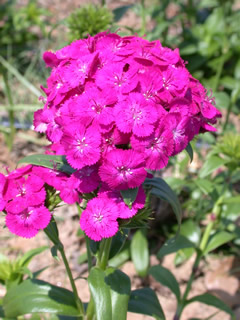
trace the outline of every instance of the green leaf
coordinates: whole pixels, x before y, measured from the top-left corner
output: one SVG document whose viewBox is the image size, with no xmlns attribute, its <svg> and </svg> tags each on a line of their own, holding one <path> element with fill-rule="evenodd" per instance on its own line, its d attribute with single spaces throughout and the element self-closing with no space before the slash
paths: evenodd
<svg viewBox="0 0 240 320">
<path fill-rule="evenodd" d="M 129 233 L 129 229 L 121 229 L 121 230 L 117 232 L 117 233 L 112 239 L 111 247 L 109 257 L 109 259 L 113 258 L 119 251 L 120 253 L 120 251 L 124 245 Z"/>
<path fill-rule="evenodd" d="M 30 91 L 35 95 L 38 97 L 39 97 L 42 95 L 41 91 L 40 91 L 31 83 L 23 76 L 19 73 L 17 69 L 15 68 L 10 64 L 1 56 L 0 57 L 0 63 L 12 74 L 18 79 L 20 83 L 24 85 Z"/>
<path fill-rule="evenodd" d="M 60 260 L 58 256 L 58 245 L 53 245 L 51 248 L 51 252 L 52 256 L 55 260 L 60 261 Z"/>
<path fill-rule="evenodd" d="M 134 264 L 136 270 L 139 275 L 143 277 L 147 275 L 149 264 L 149 253 L 148 242 L 145 233 L 141 230 L 137 230 L 139 231 L 136 231 L 132 239 L 130 247 L 131 257 Z"/>
<path fill-rule="evenodd" d="M 126 5 L 119 7 L 113 10 L 114 17 L 114 21 L 117 22 L 122 18 L 129 9 L 133 7 L 133 5 Z"/>
<path fill-rule="evenodd" d="M 238 59 L 238 61 L 235 67 L 234 74 L 235 78 L 239 80 L 240 80 L 240 59 Z"/>
<path fill-rule="evenodd" d="M 187 301 L 187 305 L 188 304 L 195 302 L 199 302 L 203 303 L 207 305 L 213 306 L 227 313 L 232 316 L 233 319 L 235 319 L 235 316 L 231 309 L 221 300 L 218 298 L 208 293 L 203 294 L 198 296 L 196 296 Z"/>
<path fill-rule="evenodd" d="M 198 179 L 194 180 L 194 182 L 200 189 L 203 193 L 207 195 L 211 193 L 214 189 L 215 186 L 214 185 L 212 182 L 206 179 Z"/>
<path fill-rule="evenodd" d="M 105 275 L 104 271 L 97 267 L 95 267 L 91 269 L 88 279 L 88 282 L 90 291 L 93 298 L 95 308 L 96 320 L 112 320 L 112 314 L 111 295 L 110 290 L 108 286 L 105 281 Z"/>
<path fill-rule="evenodd" d="M 188 154 L 190 158 L 190 164 L 193 160 L 193 150 L 191 144 L 190 143 L 190 141 L 185 149 Z"/>
<path fill-rule="evenodd" d="M 35 154 L 37 155 L 32 155 L 25 157 L 18 162 L 19 163 L 26 163 L 44 167 L 64 172 L 70 174 L 72 174 L 75 170 L 68 163 L 65 156 L 51 155 L 39 154 Z"/>
<path fill-rule="evenodd" d="M 204 254 L 206 254 L 213 250 L 230 241 L 236 238 L 236 234 L 232 233 L 229 233 L 225 231 L 221 231 L 216 233 L 210 238 L 210 239 L 207 245 L 207 246 L 204 251 Z"/>
<path fill-rule="evenodd" d="M 128 303 L 130 297 L 131 289 L 131 285 L 130 278 L 125 274 L 121 271 L 110 267 L 105 271 L 106 275 L 105 280 L 110 289 L 111 298 L 112 306 L 112 319 L 117 320 L 126 320 L 127 317 Z"/>
<path fill-rule="evenodd" d="M 12 287 L 7 293 L 3 299 L 3 307 L 5 314 L 6 318 L 15 318 L 18 316 L 30 313 L 55 313 L 63 315 L 80 315 L 76 305 L 73 294 L 71 291 L 50 284 L 46 282 L 34 279 L 30 280 L 28 279 L 21 283 L 20 285 Z"/>
<path fill-rule="evenodd" d="M 124 190 L 121 190 L 121 195 L 124 201 L 129 207 L 131 210 L 132 206 L 132 205 L 136 199 L 138 192 L 139 187 L 138 189 L 138 187 L 136 188 Z"/>
<path fill-rule="evenodd" d="M 227 198 L 224 198 L 222 201 L 222 203 L 226 204 L 230 204 L 235 203 L 233 204 L 237 203 L 236 204 L 240 203 L 240 195 L 236 196 Z"/>
<path fill-rule="evenodd" d="M 191 219 L 188 219 L 184 221 L 181 226 L 180 234 L 185 237 L 192 243 L 197 246 L 200 240 L 201 235 L 201 231 L 198 225 Z"/>
<path fill-rule="evenodd" d="M 109 260 L 109 266 L 115 267 L 119 267 L 120 266 L 127 261 L 130 260 L 130 242 L 126 242 L 123 248 L 119 253 Z"/>
<path fill-rule="evenodd" d="M 60 244 L 58 228 L 55 220 L 53 216 L 52 216 L 51 220 L 47 227 L 44 230 L 44 231 L 48 237 L 55 245 L 59 245 Z"/>
<path fill-rule="evenodd" d="M 181 215 L 182 217 L 181 207 L 178 199 L 176 195 L 172 189 L 170 187 L 163 179 L 159 178 L 155 178 L 149 179 L 147 178 L 144 182 L 145 187 L 146 186 L 152 186 L 151 193 L 152 194 L 166 201 L 171 205 L 174 212 L 176 216 L 178 223 L 179 227 L 181 223 Z"/>
<path fill-rule="evenodd" d="M 205 162 L 199 173 L 199 177 L 202 178 L 206 177 L 207 176 L 217 169 L 224 165 L 226 162 L 227 164 L 227 160 L 221 158 L 216 156 L 210 156 Z"/>
<path fill-rule="evenodd" d="M 0 319 L 5 319 L 5 316 L 3 308 L 0 304 Z"/>
<path fill-rule="evenodd" d="M 236 87 L 237 83 L 237 79 L 235 79 L 229 76 L 226 76 L 220 79 L 220 84 L 224 86 L 226 88 L 230 90 L 232 90 Z"/>
<path fill-rule="evenodd" d="M 19 262 L 21 266 L 27 266 L 34 256 L 35 256 L 41 253 L 50 247 L 46 246 L 41 246 L 41 247 L 33 249 L 27 252 L 20 258 Z"/>
<path fill-rule="evenodd" d="M 167 269 L 160 265 L 158 265 L 151 267 L 149 270 L 149 274 L 151 275 L 159 282 L 164 286 L 168 287 L 174 294 L 176 297 L 178 302 L 180 301 L 181 297 L 179 286 L 177 281 L 174 275 Z"/>
<path fill-rule="evenodd" d="M 164 257 L 164 256 L 178 251 L 181 249 L 190 248 L 194 248 L 195 246 L 194 244 L 185 237 L 181 235 L 178 235 L 178 236 L 168 240 L 165 243 L 161 248 L 157 254 L 158 259 L 160 259 Z"/>
<path fill-rule="evenodd" d="M 215 94 L 214 92 L 215 103 L 216 101 L 216 106 L 221 109 L 228 109 L 230 103 L 230 99 L 229 95 L 225 92 L 216 92 Z"/>
<path fill-rule="evenodd" d="M 131 294 L 128 306 L 128 311 L 130 312 L 142 314 L 151 316 L 158 320 L 165 320 L 165 317 L 162 309 L 157 297 L 156 293 L 151 289 L 146 287 L 147 288 L 138 289 L 131 292 Z"/>
</svg>

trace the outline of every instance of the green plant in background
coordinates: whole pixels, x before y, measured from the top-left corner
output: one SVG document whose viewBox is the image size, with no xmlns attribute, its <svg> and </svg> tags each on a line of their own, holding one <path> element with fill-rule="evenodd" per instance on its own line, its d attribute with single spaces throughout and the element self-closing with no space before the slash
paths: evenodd
<svg viewBox="0 0 240 320">
<path fill-rule="evenodd" d="M 136 32 L 142 35 L 145 34 L 148 40 L 155 40 L 160 39 L 163 45 L 173 48 L 179 48 L 181 56 L 184 60 L 188 62 L 187 67 L 194 77 L 198 78 L 205 86 L 212 89 L 218 107 L 226 110 L 226 116 L 223 125 L 224 132 L 228 125 L 231 112 L 238 113 L 240 108 L 240 35 L 239 28 L 240 10 L 233 7 L 236 1 L 209 0 L 201 1 L 194 0 L 186 1 L 181 0 L 169 1 L 165 0 L 156 2 L 150 5 L 144 1 L 128 7 L 123 6 L 122 9 L 133 10 L 141 20 L 141 27 L 138 29 L 124 27 L 132 33 Z M 152 24 L 147 24 L 149 20 Z"/>
<path fill-rule="evenodd" d="M 18 285 L 23 282 L 24 278 L 25 274 L 26 275 L 31 278 L 36 277 L 39 273 L 43 271 L 43 270 L 44 269 L 36 271 L 33 275 L 32 273 L 29 269 L 28 266 L 32 259 L 37 255 L 49 248 L 47 246 L 43 246 L 29 251 L 24 254 L 25 255 L 20 256 L 14 260 L 10 260 L 9 258 L 2 254 L 0 254 L 0 283 L 5 286 L 6 286 L 7 290 L 11 288 L 13 286 Z"/>
<path fill-rule="evenodd" d="M 37 42 L 42 36 L 46 37 L 47 35 L 46 28 L 48 24 L 46 19 L 49 15 L 48 11 L 43 9 L 38 6 L 36 0 L 31 0 L 23 7 L 18 7 L 15 0 L 7 0 L 4 4 L 0 4 L 0 55 L 6 58 L 11 57 L 18 58 L 23 57 L 23 51 L 27 50 L 32 49 L 33 44 Z"/>
<path fill-rule="evenodd" d="M 108 29 L 112 26 L 113 20 L 113 15 L 111 11 L 107 7 L 103 6 L 99 6 L 91 4 L 89 4 L 78 9 L 73 12 L 67 19 L 67 25 L 69 30 L 68 34 L 69 42 L 71 42 L 77 39 L 85 38 L 89 35 L 93 36 L 98 33 Z"/>
</svg>

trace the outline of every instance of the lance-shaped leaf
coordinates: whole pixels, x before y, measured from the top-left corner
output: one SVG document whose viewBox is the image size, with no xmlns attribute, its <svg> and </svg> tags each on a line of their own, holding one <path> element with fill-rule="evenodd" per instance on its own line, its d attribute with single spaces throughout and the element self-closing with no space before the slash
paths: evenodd
<svg viewBox="0 0 240 320">
<path fill-rule="evenodd" d="M 199 173 L 199 177 L 202 178 L 206 177 L 207 176 L 213 172 L 215 170 L 219 168 L 223 165 L 228 162 L 226 159 L 223 159 L 217 156 L 212 155 L 214 156 L 209 157 L 205 162 Z"/>
<path fill-rule="evenodd" d="M 129 233 L 129 231 L 130 230 L 122 228 L 124 229 L 119 230 L 116 235 L 112 238 L 111 248 L 110 250 L 109 259 L 113 258 L 123 247 L 125 243 Z"/>
<path fill-rule="evenodd" d="M 96 320 L 112 320 L 112 312 L 111 295 L 109 287 L 105 281 L 105 276 L 106 276 L 103 270 L 97 267 L 95 267 L 91 269 L 88 279 L 88 282 L 91 294 L 94 302 L 94 306 L 95 310 Z"/>
<path fill-rule="evenodd" d="M 147 288 L 139 289 L 135 290 L 131 292 L 131 294 L 128 306 L 128 311 L 130 312 L 142 314 L 151 316 L 158 320 L 165 320 L 165 317 L 162 309 L 156 294 L 152 289 L 145 287 Z"/>
<path fill-rule="evenodd" d="M 164 257 L 164 256 L 178 251 L 182 249 L 190 248 L 194 248 L 195 246 L 191 241 L 186 238 L 186 237 L 179 234 L 179 235 L 166 241 L 159 251 L 157 255 L 158 258 L 160 259 Z"/>
<path fill-rule="evenodd" d="M 147 273 L 149 265 L 149 255 L 148 242 L 145 233 L 141 230 L 137 230 L 139 231 L 136 231 L 132 239 L 130 247 L 132 261 L 133 261 L 135 268 L 138 274 L 143 277 L 147 275 Z"/>
<path fill-rule="evenodd" d="M 136 199 L 138 192 L 139 187 L 138 189 L 138 187 L 136 188 L 131 189 L 123 190 L 120 191 L 123 199 L 125 203 L 129 206 L 130 210 L 132 207 L 132 205 Z"/>
<path fill-rule="evenodd" d="M 23 281 L 20 285 L 12 287 L 7 293 L 3 299 L 3 308 L 6 318 L 15 318 L 21 315 L 35 313 L 53 313 L 72 316 L 79 315 L 79 311 L 77 308 L 75 301 L 74 296 L 72 292 L 63 288 L 52 285 L 46 282 L 34 279 L 32 280 L 28 279 L 28 280 Z"/>
<path fill-rule="evenodd" d="M 167 269 L 160 265 L 157 265 L 150 268 L 149 273 L 151 275 L 159 282 L 164 286 L 168 287 L 174 294 L 176 297 L 179 302 L 181 298 L 180 295 L 180 291 L 178 283 L 176 279 L 172 273 Z"/>
<path fill-rule="evenodd" d="M 204 249 L 204 254 L 206 254 L 213 250 L 230 241 L 237 237 L 238 236 L 234 233 L 230 233 L 225 231 L 220 231 L 213 235 L 210 239 L 205 250 Z"/>
<path fill-rule="evenodd" d="M 46 246 L 41 246 L 41 247 L 30 250 L 27 252 L 21 257 L 19 261 L 21 266 L 27 266 L 34 256 L 35 256 L 41 253 L 50 247 Z"/>
<path fill-rule="evenodd" d="M 106 277 L 105 276 L 105 281 L 109 287 L 111 296 L 112 310 L 112 319 L 117 320 L 126 320 L 127 318 L 128 302 L 130 297 L 131 289 L 131 285 L 130 278 L 125 274 L 121 271 L 110 267 L 105 271 Z"/>
<path fill-rule="evenodd" d="M 181 211 L 181 207 L 178 199 L 176 195 L 172 189 L 170 187 L 163 179 L 159 178 L 155 178 L 149 179 L 147 178 L 144 182 L 145 187 L 146 186 L 152 186 L 151 193 L 152 194 L 166 201 L 171 205 L 174 212 L 176 216 L 179 225 L 180 227 L 182 214 Z"/>
<path fill-rule="evenodd" d="M 18 162 L 19 163 L 26 163 L 44 167 L 64 172 L 70 174 L 71 174 L 75 171 L 68 163 L 65 156 L 57 155 L 56 155 L 55 155 L 35 154 L 37 155 L 32 155 L 25 157 Z"/>
<path fill-rule="evenodd" d="M 193 160 L 193 151 L 192 147 L 190 143 L 188 143 L 187 147 L 185 148 L 187 149 L 185 149 L 188 154 L 190 158 L 190 162 L 194 161 Z"/>
<path fill-rule="evenodd" d="M 206 294 L 199 295 L 194 297 L 187 301 L 187 305 L 188 304 L 195 302 L 200 302 L 207 305 L 213 306 L 223 311 L 224 311 L 230 315 L 231 315 L 232 319 L 236 319 L 234 314 L 233 312 L 223 301 L 216 297 L 208 293 L 204 293 Z"/>
</svg>

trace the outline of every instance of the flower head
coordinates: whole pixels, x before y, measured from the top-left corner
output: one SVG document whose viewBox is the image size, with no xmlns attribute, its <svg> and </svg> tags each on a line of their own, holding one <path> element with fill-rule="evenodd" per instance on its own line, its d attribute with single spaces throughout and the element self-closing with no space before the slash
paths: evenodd
<svg viewBox="0 0 240 320">
<path fill-rule="evenodd" d="M 112 200 L 98 197 L 89 201 L 86 208 L 82 213 L 80 220 L 80 225 L 82 229 L 86 234 L 89 237 L 95 241 L 99 241 L 104 238 L 108 238 L 113 236 L 117 233 L 118 229 L 118 224 L 117 219 L 119 215 L 119 208 L 116 203 Z"/>
</svg>

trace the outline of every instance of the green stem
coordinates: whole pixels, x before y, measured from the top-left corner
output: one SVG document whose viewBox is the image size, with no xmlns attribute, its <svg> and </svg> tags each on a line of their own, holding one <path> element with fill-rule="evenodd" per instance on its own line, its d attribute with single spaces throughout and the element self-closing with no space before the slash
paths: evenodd
<svg viewBox="0 0 240 320">
<path fill-rule="evenodd" d="M 101 269 L 105 270 L 107 266 L 109 257 L 110 251 L 111 246 L 112 238 L 108 238 L 103 240 L 102 245 L 100 248 L 99 258 L 98 260 L 98 264 L 97 264 Z"/>
<path fill-rule="evenodd" d="M 215 216 L 215 220 L 210 222 L 207 226 L 202 237 L 199 248 L 197 251 L 197 255 L 195 259 L 195 261 L 193 265 L 191 275 L 188 281 L 187 286 L 184 293 L 180 303 L 179 303 L 176 313 L 174 317 L 174 320 L 179 320 L 187 301 L 188 295 L 192 287 L 192 283 L 193 283 L 195 277 L 196 271 L 198 268 L 200 262 L 208 243 L 211 232 L 215 223 L 215 222 L 221 213 L 221 207 L 222 197 L 220 197 L 213 207 L 213 211 L 212 211 Z"/>
<path fill-rule="evenodd" d="M 215 223 L 221 212 L 221 204 L 222 198 L 221 196 L 215 204 L 212 212 L 215 216 L 215 220 L 210 222 L 207 226 L 203 235 L 202 239 L 200 243 L 200 247 L 199 247 L 202 253 L 203 251 L 203 254 L 205 249 L 206 249 L 211 232 Z"/>
<path fill-rule="evenodd" d="M 239 95 L 240 91 L 240 87 L 237 87 L 239 88 L 232 91 L 232 95 L 230 103 L 228 107 L 226 118 L 223 128 L 223 133 L 224 133 L 228 124 L 230 115 L 233 107 L 235 105 Z"/>
<path fill-rule="evenodd" d="M 184 293 L 180 303 L 178 305 L 176 313 L 174 317 L 174 320 L 179 320 L 183 311 L 184 307 L 185 307 L 188 295 L 192 287 L 192 282 L 193 282 L 195 277 L 196 271 L 198 268 L 200 261 L 202 257 L 202 252 L 198 250 L 197 253 L 195 260 L 193 265 L 191 274 L 187 284 L 187 286 Z"/>
<path fill-rule="evenodd" d="M 3 71 L 3 77 L 6 93 L 7 98 L 8 100 L 9 108 L 8 112 L 10 125 L 10 135 L 8 141 L 8 146 L 11 151 L 13 144 L 13 142 L 15 134 L 14 118 L 14 114 L 13 107 L 14 107 L 11 90 L 9 85 L 7 76 L 6 72 Z"/>
<path fill-rule="evenodd" d="M 84 234 L 86 245 L 87 250 L 88 264 L 88 269 L 89 273 L 92 267 L 92 256 L 90 246 L 90 242 L 89 238 L 85 235 L 85 232 Z M 76 203 L 79 215 L 81 217 L 82 212 L 82 208 L 80 207 L 79 203 Z"/>
<path fill-rule="evenodd" d="M 78 309 L 80 313 L 80 315 L 84 315 L 84 308 L 82 303 L 78 295 L 77 289 L 72 275 L 71 269 L 70 269 L 68 261 L 66 257 L 63 245 L 59 247 L 59 250 L 60 252 L 66 269 L 68 277 L 70 281 L 73 292 Z"/>
<path fill-rule="evenodd" d="M 216 92 L 217 89 L 219 84 L 219 80 L 221 76 L 223 69 L 225 61 L 225 54 L 222 53 L 222 56 L 218 66 L 217 72 L 216 74 L 212 88 L 213 92 Z"/>
<path fill-rule="evenodd" d="M 89 273 L 92 267 L 92 256 L 90 246 L 90 242 L 89 238 L 85 235 L 85 239 L 87 251 L 88 263 L 88 269 Z"/>
<path fill-rule="evenodd" d="M 92 320 L 95 312 L 94 306 L 94 302 L 92 297 L 91 295 L 90 301 L 87 308 L 86 317 L 87 315 L 87 320 Z"/>
</svg>

